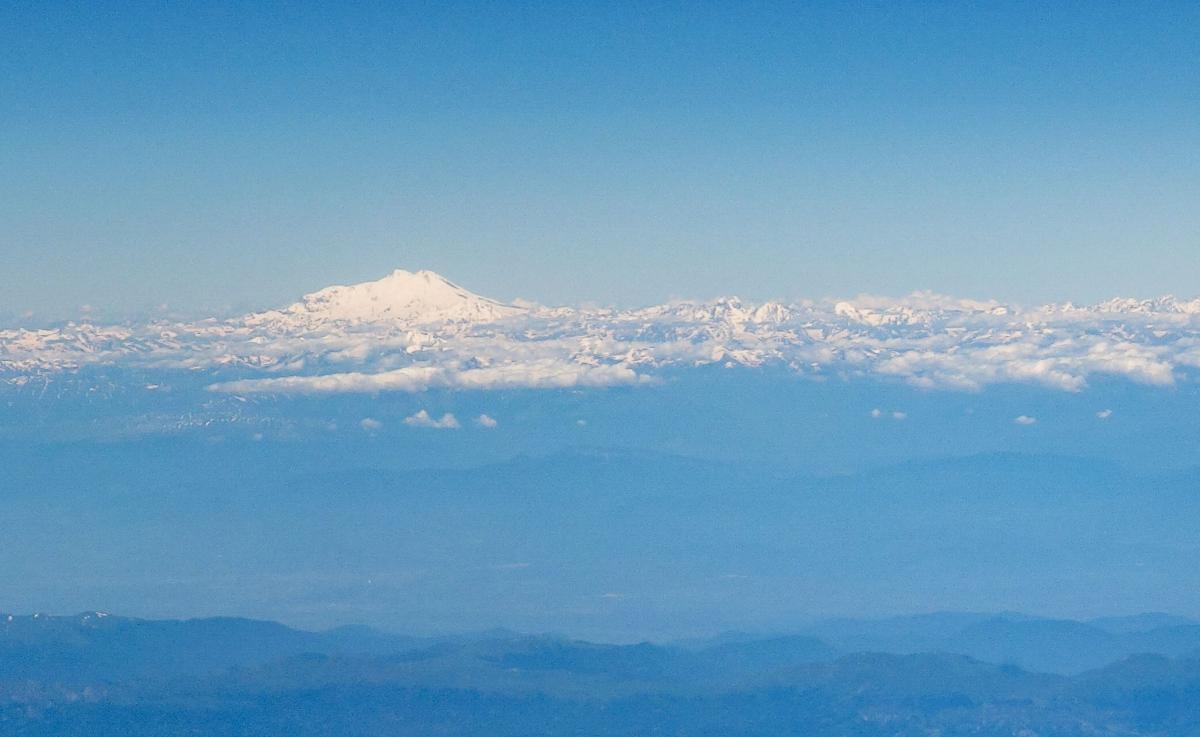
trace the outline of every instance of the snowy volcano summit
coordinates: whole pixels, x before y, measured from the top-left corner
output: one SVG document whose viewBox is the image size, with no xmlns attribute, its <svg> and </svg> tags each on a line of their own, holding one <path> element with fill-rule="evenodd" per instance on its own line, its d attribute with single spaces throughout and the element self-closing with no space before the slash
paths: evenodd
<svg viewBox="0 0 1200 737">
<path fill-rule="evenodd" d="M 44 388 L 64 377 L 86 377 L 89 370 L 103 371 L 107 387 L 122 381 L 111 372 L 130 369 L 149 385 L 168 385 L 172 371 L 202 377 L 215 393 L 251 394 L 406 391 L 442 388 L 472 390 L 601 386 L 652 382 L 666 371 L 706 366 L 780 367 L 802 376 L 898 381 L 926 388 L 969 390 L 1000 383 L 1029 383 L 1078 392 L 1095 376 L 1117 376 L 1148 385 L 1170 386 L 1200 369 L 1200 300 L 1113 300 L 1092 306 L 1054 304 L 1032 308 L 918 292 L 899 298 L 862 296 L 848 300 L 749 303 L 730 296 L 707 301 L 680 301 L 637 309 L 546 307 L 507 304 L 475 294 L 431 271 L 396 271 L 376 281 L 321 289 L 291 305 L 231 319 L 112 325 L 70 323 L 52 328 L 0 330 L 0 384 Z"/>
<path fill-rule="evenodd" d="M 413 272 L 398 269 L 380 280 L 348 286 L 332 286 L 305 296 L 298 302 L 284 309 L 249 316 L 246 321 L 268 323 L 278 321 L 295 324 L 314 325 L 325 323 L 383 323 L 414 326 L 450 323 L 483 323 L 523 314 L 523 309 L 477 295 L 431 271 L 425 270 Z"/>
</svg>

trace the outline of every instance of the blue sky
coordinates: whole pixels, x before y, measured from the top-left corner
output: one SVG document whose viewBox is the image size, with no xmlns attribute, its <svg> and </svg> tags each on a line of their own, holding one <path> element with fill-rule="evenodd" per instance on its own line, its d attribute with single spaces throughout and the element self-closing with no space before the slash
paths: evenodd
<svg viewBox="0 0 1200 737">
<path fill-rule="evenodd" d="M 0 313 L 70 316 L 84 303 L 131 315 L 164 303 L 192 313 L 276 304 L 330 283 L 374 279 L 397 267 L 434 269 L 482 293 L 555 302 L 649 303 L 675 296 L 800 297 L 923 289 L 1028 302 L 1200 292 L 1200 93 L 1200 9 L 1192 3 L 854 3 L 842 4 L 692 3 L 234 4 L 16 3 L 0 8 Z"/>
</svg>

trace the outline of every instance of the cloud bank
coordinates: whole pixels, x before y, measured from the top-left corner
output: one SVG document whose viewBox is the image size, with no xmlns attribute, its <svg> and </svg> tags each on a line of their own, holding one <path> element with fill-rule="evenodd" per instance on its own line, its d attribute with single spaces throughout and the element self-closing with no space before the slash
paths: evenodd
<svg viewBox="0 0 1200 737">
<path fill-rule="evenodd" d="M 266 393 L 277 394 L 370 393 L 387 391 L 420 392 L 433 388 L 449 388 L 482 390 L 505 389 L 533 389 L 612 386 L 622 384 L 634 384 L 644 380 L 631 367 L 617 365 L 601 366 L 580 365 L 552 359 L 483 368 L 413 366 L 377 373 L 354 372 L 241 380 L 214 384 L 209 388 L 214 391 L 244 395 Z"/>
</svg>

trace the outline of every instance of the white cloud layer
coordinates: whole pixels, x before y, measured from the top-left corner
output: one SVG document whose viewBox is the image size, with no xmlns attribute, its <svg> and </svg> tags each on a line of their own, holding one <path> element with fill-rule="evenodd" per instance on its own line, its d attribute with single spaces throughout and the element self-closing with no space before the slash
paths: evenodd
<svg viewBox="0 0 1200 737">
<path fill-rule="evenodd" d="M 479 368 L 412 366 L 376 373 L 356 372 L 250 379 L 215 384 L 210 388 L 215 391 L 238 394 L 272 393 L 277 394 L 307 394 L 361 392 L 371 393 L 386 391 L 419 392 L 434 388 L 448 388 L 490 390 L 494 389 L 594 387 L 636 383 L 643 380 L 632 368 L 624 366 L 594 366 L 571 364 L 554 358 L 526 363 Z"/>
</svg>

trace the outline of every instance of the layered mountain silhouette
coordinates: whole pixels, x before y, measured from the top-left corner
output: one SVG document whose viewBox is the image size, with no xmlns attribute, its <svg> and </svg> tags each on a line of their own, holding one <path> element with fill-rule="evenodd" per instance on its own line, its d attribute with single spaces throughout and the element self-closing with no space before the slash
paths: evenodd
<svg viewBox="0 0 1200 737">
<path fill-rule="evenodd" d="M 160 737 L 185 734 L 298 735 L 619 735 L 667 732 L 679 735 L 955 735 L 984 734 L 1125 735 L 1191 734 L 1200 724 L 1193 699 L 1200 690 L 1200 657 L 1136 654 L 1074 676 L 1040 673 L 955 652 L 924 650 L 931 640 L 947 643 L 999 637 L 1029 654 L 1070 628 L 1076 647 L 1106 646 L 1105 636 L 1154 633 L 1181 626 L 1158 615 L 1108 619 L 1101 623 L 1055 622 L 1013 615 L 940 614 L 873 622 L 845 620 L 812 628 L 840 638 L 882 637 L 911 652 L 840 652 L 812 636 L 762 637 L 732 636 L 675 645 L 607 645 L 502 632 L 415 640 L 358 628 L 311 634 L 268 622 L 231 619 L 150 622 L 91 612 L 69 617 L 0 615 L 0 735 L 122 734 Z"/>
</svg>

